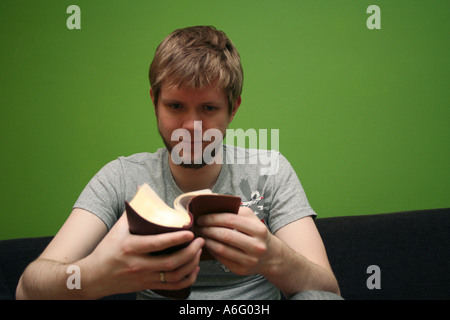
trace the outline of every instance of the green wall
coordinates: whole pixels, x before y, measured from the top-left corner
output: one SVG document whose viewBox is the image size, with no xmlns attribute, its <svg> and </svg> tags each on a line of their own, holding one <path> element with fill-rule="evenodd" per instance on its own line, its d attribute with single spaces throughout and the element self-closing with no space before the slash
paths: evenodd
<svg viewBox="0 0 450 320">
<path fill-rule="evenodd" d="M 235 43 L 241 53 L 245 75 L 243 103 L 231 128 L 280 129 L 280 151 L 286 155 L 299 175 L 311 203 L 321 217 L 378 213 L 428 208 L 449 207 L 449 79 L 449 1 L 375 0 L 263 0 L 191 1 L 61 0 L 1 0 L 0 5 L 0 31 L 1 183 L 0 239 L 38 236 L 55 234 L 70 212 L 72 205 L 87 182 L 105 163 L 120 156 L 162 147 L 149 97 L 148 68 L 157 44 L 174 29 L 191 25 L 209 24 L 225 31 Z M 67 7 L 76 3 L 81 9 L 81 30 L 70 30 L 66 27 Z M 373 4 L 381 7 L 381 29 L 369 30 L 366 25 L 368 6 Z"/>
</svg>

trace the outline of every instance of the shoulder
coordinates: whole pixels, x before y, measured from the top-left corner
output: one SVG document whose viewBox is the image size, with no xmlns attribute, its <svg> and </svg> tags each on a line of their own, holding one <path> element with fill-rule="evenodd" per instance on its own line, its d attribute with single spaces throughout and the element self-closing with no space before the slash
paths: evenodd
<svg viewBox="0 0 450 320">
<path fill-rule="evenodd" d="M 278 173 L 280 169 L 284 170 L 291 167 L 285 156 L 280 152 L 276 150 L 255 149 L 245 148 L 227 145 L 224 145 L 225 159 L 226 164 L 233 165 L 245 165 L 243 166 L 232 166 L 236 168 L 243 168 L 243 170 L 250 170 L 250 167 L 257 168 L 260 175 L 274 175 Z"/>
<path fill-rule="evenodd" d="M 120 166 L 122 170 L 126 171 L 135 168 L 135 169 L 147 167 L 154 167 L 161 164 L 163 160 L 166 153 L 166 149 L 159 149 L 153 153 L 145 152 L 137 153 L 127 156 L 123 156 L 119 157 L 109 163 L 114 166 Z"/>
<path fill-rule="evenodd" d="M 119 178 L 121 176 L 125 174 L 129 175 L 142 170 L 150 167 L 153 168 L 157 167 L 157 164 L 160 164 L 163 158 L 165 149 L 158 149 L 156 152 L 152 153 L 145 152 L 132 154 L 127 156 L 121 156 L 107 163 L 98 171 L 96 175 L 97 177 L 104 176 Z"/>
<path fill-rule="evenodd" d="M 123 164 L 137 165 L 144 164 L 149 162 L 160 161 L 163 157 L 166 151 L 166 149 L 162 148 L 157 150 L 153 153 L 145 152 L 137 153 L 127 156 L 122 156 L 115 160 Z"/>
<path fill-rule="evenodd" d="M 239 147 L 230 145 L 224 145 L 224 150 L 227 162 L 227 163 L 232 164 L 236 164 L 240 160 L 245 159 L 246 163 L 255 164 L 265 164 L 264 161 L 269 158 L 278 158 L 282 156 L 280 152 L 275 150 L 256 149 Z"/>
</svg>

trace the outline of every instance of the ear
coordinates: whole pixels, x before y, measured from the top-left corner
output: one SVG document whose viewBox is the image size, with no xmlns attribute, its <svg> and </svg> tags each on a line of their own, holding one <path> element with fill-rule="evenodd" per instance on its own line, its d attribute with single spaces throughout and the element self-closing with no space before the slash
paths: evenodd
<svg viewBox="0 0 450 320">
<path fill-rule="evenodd" d="M 229 120 L 229 124 L 233 120 L 236 113 L 241 103 L 241 96 L 239 96 L 236 101 L 232 112 Z"/>
<path fill-rule="evenodd" d="M 154 99 L 154 97 L 152 89 L 150 87 L 149 94 L 150 92 L 150 96 L 154 106 L 155 106 Z"/>
<path fill-rule="evenodd" d="M 149 91 L 153 106 L 154 106 L 154 110 L 156 117 L 157 115 L 157 109 L 155 103 L 155 99 L 154 94 L 151 88 L 150 89 Z"/>
</svg>

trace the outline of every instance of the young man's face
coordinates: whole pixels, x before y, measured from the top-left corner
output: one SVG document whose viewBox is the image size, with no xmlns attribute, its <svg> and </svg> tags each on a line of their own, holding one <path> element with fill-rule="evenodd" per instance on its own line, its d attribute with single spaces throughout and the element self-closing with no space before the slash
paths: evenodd
<svg viewBox="0 0 450 320">
<path fill-rule="evenodd" d="M 219 130 L 223 139 L 227 128 L 239 106 L 240 102 L 239 98 L 232 113 L 229 112 L 228 100 L 224 90 L 217 89 L 214 83 L 202 88 L 191 88 L 174 86 L 168 87 L 163 84 L 161 88 L 157 106 L 155 106 L 158 128 L 160 133 L 167 148 L 171 152 L 177 145 L 177 150 L 182 149 L 182 153 L 187 150 L 191 150 L 191 164 L 182 163 L 183 167 L 196 168 L 204 167 L 205 163 L 194 163 L 195 157 L 202 156 L 197 153 L 194 157 L 194 150 L 200 151 L 199 147 L 201 144 L 201 153 L 212 142 L 205 139 L 204 133 L 209 129 L 214 129 Z M 178 138 L 172 140 L 172 133 L 177 129 L 183 129 L 184 133 L 188 133 L 189 139 L 184 139 L 180 142 Z"/>
</svg>

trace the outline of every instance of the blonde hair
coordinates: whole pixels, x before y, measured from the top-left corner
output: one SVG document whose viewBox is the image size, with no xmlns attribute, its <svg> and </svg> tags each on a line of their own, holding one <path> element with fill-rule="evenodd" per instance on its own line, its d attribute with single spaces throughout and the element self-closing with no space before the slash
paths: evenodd
<svg viewBox="0 0 450 320">
<path fill-rule="evenodd" d="M 157 49 L 149 71 L 149 78 L 154 99 L 155 107 L 157 104 L 162 84 L 170 86 L 186 86 L 192 88 L 201 88 L 212 83 L 217 80 L 217 87 L 224 90 L 228 98 L 229 112 L 231 113 L 236 101 L 242 93 L 243 79 L 243 71 L 238 51 L 225 33 L 211 26 L 195 26 L 176 30 L 163 40 Z"/>
</svg>

